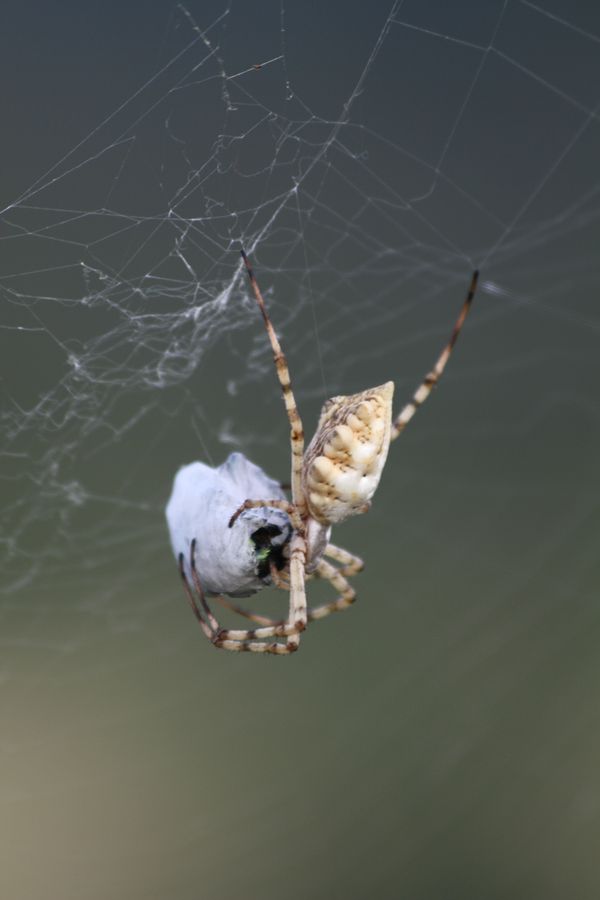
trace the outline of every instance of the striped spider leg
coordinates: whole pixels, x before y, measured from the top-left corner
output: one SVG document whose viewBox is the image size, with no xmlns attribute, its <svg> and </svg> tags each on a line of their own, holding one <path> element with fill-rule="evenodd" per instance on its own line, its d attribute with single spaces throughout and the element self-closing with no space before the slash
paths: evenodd
<svg viewBox="0 0 600 900">
<path fill-rule="evenodd" d="M 283 626 L 276 624 L 251 631 L 240 631 L 236 633 L 237 645 L 222 644 L 224 649 L 274 653 L 281 655 L 286 655 L 298 649 L 301 633 L 307 626 L 307 609 L 304 579 L 308 550 L 306 530 L 306 511 L 307 507 L 303 485 L 304 431 L 292 389 L 287 361 L 267 312 L 263 298 L 246 254 L 242 249 L 241 254 L 271 343 L 277 375 L 281 386 L 290 428 L 291 458 L 291 481 L 292 503 L 287 505 L 294 532 L 289 545 L 289 563 L 290 601 L 288 622 Z M 249 498 L 236 510 L 229 523 L 229 527 L 233 527 L 239 515 L 246 509 L 273 506 L 273 501 Z M 281 636 L 286 638 L 285 642 L 274 642 L 258 648 L 255 638 L 264 637 Z M 275 629 L 274 634 L 265 634 L 270 629 Z"/>
<path fill-rule="evenodd" d="M 180 555 L 180 566 L 187 597 L 204 632 L 214 645 L 220 648 L 240 652 L 245 651 L 287 655 L 298 649 L 301 633 L 307 626 L 307 613 L 304 580 L 307 555 L 306 526 L 306 505 L 302 479 L 302 468 L 304 452 L 304 436 L 302 423 L 293 394 L 286 360 L 269 317 L 260 291 L 246 255 L 242 250 L 242 255 L 265 325 L 272 347 L 277 373 L 282 390 L 290 427 L 292 462 L 291 488 L 292 502 L 277 500 L 247 498 L 230 518 L 229 527 L 233 527 L 242 511 L 260 507 L 268 507 L 281 509 L 288 513 L 294 532 L 289 544 L 289 561 L 287 565 L 290 599 L 288 620 L 284 623 L 268 620 L 269 624 L 261 628 L 241 630 L 221 629 L 216 620 L 209 612 L 195 565 L 193 547 L 191 552 L 190 565 L 195 588 L 204 613 L 201 613 L 185 576 L 184 561 Z M 285 641 L 267 641 L 275 637 L 285 638 Z"/>
<path fill-rule="evenodd" d="M 458 317 L 455 323 L 450 339 L 435 363 L 433 368 L 426 376 L 409 401 L 396 417 L 392 425 L 391 440 L 395 440 L 400 435 L 419 407 L 423 404 L 439 381 L 451 354 L 472 304 L 478 281 L 479 273 L 476 269 L 472 276 L 468 292 Z"/>
<path fill-rule="evenodd" d="M 196 550 L 196 540 L 192 539 L 190 547 L 190 569 L 192 574 L 193 588 L 189 585 L 185 571 L 183 552 L 179 556 L 179 569 L 187 599 L 205 635 L 215 647 L 233 651 L 246 651 L 277 654 L 286 654 L 290 652 L 286 644 L 276 641 L 264 641 L 269 638 L 290 636 L 296 634 L 295 628 L 284 622 L 276 622 L 263 617 L 252 617 L 267 625 L 252 630 L 226 629 L 221 627 L 208 605 L 198 573 L 195 560 Z M 243 611 L 219 596 L 223 603 L 238 612 Z"/>
</svg>

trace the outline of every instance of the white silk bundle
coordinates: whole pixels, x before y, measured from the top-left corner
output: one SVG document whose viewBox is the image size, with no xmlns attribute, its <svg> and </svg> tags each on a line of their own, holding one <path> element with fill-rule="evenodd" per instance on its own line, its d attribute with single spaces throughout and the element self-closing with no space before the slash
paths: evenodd
<svg viewBox="0 0 600 900">
<path fill-rule="evenodd" d="M 183 553 L 186 577 L 191 584 L 190 554 L 191 540 L 196 539 L 196 567 L 206 594 L 222 593 L 237 597 L 249 596 L 271 583 L 270 566 L 273 561 L 280 569 L 283 564 L 283 552 L 292 535 L 292 527 L 286 512 L 268 507 L 244 510 L 230 529 L 228 521 L 246 499 L 287 499 L 280 484 L 240 453 L 234 451 L 222 465 L 214 468 L 198 461 L 182 467 L 175 476 L 172 493 L 166 508 L 166 516 L 173 549 L 176 559 Z"/>
</svg>

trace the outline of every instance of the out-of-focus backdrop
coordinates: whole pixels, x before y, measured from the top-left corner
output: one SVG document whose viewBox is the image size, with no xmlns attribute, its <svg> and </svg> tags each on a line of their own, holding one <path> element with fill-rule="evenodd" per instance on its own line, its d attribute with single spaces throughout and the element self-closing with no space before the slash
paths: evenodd
<svg viewBox="0 0 600 900">
<path fill-rule="evenodd" d="M 415 900 L 588 900 L 600 895 L 600 652 L 598 545 L 600 10 L 584 0 L 328 3 L 129 2 L 47 4 L 35 0 L 3 9 L 0 202 L 0 710 L 0 894 L 12 900 L 98 900 L 406 897 Z M 242 242 L 251 256 L 285 349 L 308 433 L 325 398 L 395 379 L 398 405 L 409 397 L 448 337 L 474 267 L 482 268 L 479 294 L 442 384 L 393 449 L 371 512 L 338 528 L 334 539 L 367 560 L 354 609 L 310 627 L 296 656 L 286 659 L 217 653 L 204 639 L 183 597 L 164 522 L 164 508 L 177 467 L 197 458 L 216 465 L 237 448 L 282 481 L 289 477 L 288 429 L 265 333 L 238 262 Z M 266 590 L 252 604 L 267 612 L 285 608 L 286 595 Z"/>
</svg>

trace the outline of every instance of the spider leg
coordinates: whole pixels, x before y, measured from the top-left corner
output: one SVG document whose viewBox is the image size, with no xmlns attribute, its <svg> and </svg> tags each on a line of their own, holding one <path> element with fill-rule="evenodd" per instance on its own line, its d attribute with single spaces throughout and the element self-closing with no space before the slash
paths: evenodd
<svg viewBox="0 0 600 900">
<path fill-rule="evenodd" d="M 179 553 L 179 570 L 186 596 L 194 614 L 200 625 L 205 636 L 212 641 L 213 633 L 213 628 L 207 623 L 199 609 L 187 579 L 184 567 L 184 553 Z"/>
<path fill-rule="evenodd" d="M 221 630 L 218 641 L 213 641 L 215 646 L 234 651 L 264 652 L 284 655 L 294 653 L 299 647 L 301 633 L 307 626 L 307 612 L 304 582 L 304 571 L 306 556 L 306 542 L 302 534 L 295 534 L 290 543 L 290 596 L 289 619 L 287 623 L 276 623 L 272 626 L 247 631 L 229 630 Z M 261 643 L 260 640 L 270 637 L 286 637 L 286 642 Z"/>
<path fill-rule="evenodd" d="M 246 499 L 240 506 L 231 517 L 228 524 L 229 528 L 233 527 L 234 523 L 242 512 L 247 509 L 265 507 L 279 509 L 287 513 L 293 526 L 296 531 L 303 532 L 304 528 L 300 515 L 294 503 L 284 500 L 279 499 L 267 500 L 256 500 Z"/>
<path fill-rule="evenodd" d="M 302 423 L 292 389 L 288 364 L 270 319 L 254 273 L 246 254 L 242 248 L 241 253 L 250 281 L 256 299 L 262 315 L 273 352 L 277 375 L 282 389 L 284 401 L 290 425 L 290 432 L 292 463 L 291 479 L 292 483 L 292 497 L 295 504 L 303 511 L 305 504 L 304 493 L 302 485 L 302 470 L 304 447 L 304 433 Z"/>
<path fill-rule="evenodd" d="M 305 587 L 305 571 L 307 547 L 303 534 L 296 532 L 290 542 L 290 561 L 289 565 L 290 579 L 290 623 L 294 623 L 296 630 L 294 634 L 289 636 L 287 643 L 290 648 L 297 649 L 300 641 L 300 633 L 306 628 L 308 620 L 307 613 L 307 605 Z"/>
<path fill-rule="evenodd" d="M 211 638 L 212 643 L 218 648 L 224 649 L 235 652 L 254 652 L 284 655 L 294 652 L 298 648 L 299 640 L 299 629 L 297 623 L 290 621 L 274 622 L 270 625 L 253 629 L 231 629 L 219 628 Z M 273 637 L 286 638 L 285 643 L 266 640 Z"/>
<path fill-rule="evenodd" d="M 300 640 L 300 633 L 307 625 L 296 622 L 280 622 L 269 626 L 248 630 L 220 629 L 219 633 L 211 640 L 216 647 L 236 652 L 255 652 L 285 655 L 295 652 L 298 648 Z M 265 640 L 273 637 L 286 637 L 285 643 Z"/>
<path fill-rule="evenodd" d="M 278 570 L 272 560 L 270 566 L 270 573 L 274 586 L 280 589 L 289 591 L 291 586 L 290 585 L 289 576 Z"/>
<path fill-rule="evenodd" d="M 342 573 L 332 565 L 324 560 L 321 560 L 316 569 L 316 574 L 330 582 L 335 589 L 339 592 L 339 597 L 328 603 L 315 607 L 308 608 L 307 618 L 309 623 L 316 620 L 324 618 L 332 613 L 344 610 L 354 603 L 356 598 L 356 593 Z"/>
<path fill-rule="evenodd" d="M 196 543 L 195 539 L 191 542 L 190 555 L 190 564 L 195 591 L 200 601 L 201 611 L 185 574 L 183 553 L 179 555 L 179 568 L 187 598 L 203 632 L 215 647 L 236 652 L 254 652 L 287 655 L 298 649 L 300 632 L 306 627 L 306 601 L 303 589 L 304 605 L 304 612 L 302 612 L 302 597 L 298 598 L 297 591 L 290 591 L 290 609 L 288 622 L 274 622 L 268 626 L 251 629 L 229 629 L 221 628 L 208 605 L 195 563 L 195 553 Z M 303 568 L 306 552 L 306 544 L 303 537 L 296 535 L 293 540 L 296 544 L 291 550 L 296 569 L 299 563 Z M 285 643 L 265 640 L 274 637 L 286 637 Z M 219 596 L 220 601 L 227 606 L 230 602 Z"/>
<path fill-rule="evenodd" d="M 391 440 L 395 439 L 400 435 L 419 407 L 423 404 L 439 381 L 457 340 L 459 334 L 470 309 L 475 292 L 479 273 L 475 271 L 472 276 L 470 287 L 455 325 L 450 339 L 432 369 L 415 392 L 411 400 L 404 407 L 393 422 L 391 430 Z"/>
<path fill-rule="evenodd" d="M 196 552 L 196 538 L 191 540 L 190 551 L 190 567 L 195 590 L 197 595 L 200 599 L 201 604 L 213 634 L 219 630 L 219 624 L 210 609 L 206 600 L 205 594 L 200 581 L 196 566 L 195 558 Z"/>
<path fill-rule="evenodd" d="M 277 570 L 275 566 L 271 566 L 270 569 L 273 584 L 276 588 L 290 592 L 291 587 L 288 570 Z M 315 572 L 308 573 L 304 572 L 304 583 L 315 578 Z"/>
<path fill-rule="evenodd" d="M 276 626 L 285 624 L 285 620 L 277 620 L 266 616 L 251 612 L 251 611 L 234 603 L 222 595 L 217 595 L 216 599 L 224 606 L 239 615 L 261 625 L 265 625 Z M 290 592 L 290 581 L 285 572 L 278 569 L 273 561 L 270 562 L 270 572 L 273 585 L 279 589 Z"/>
<path fill-rule="evenodd" d="M 261 615 L 252 612 L 238 605 L 233 603 L 222 595 L 218 595 L 216 598 L 221 604 L 235 613 L 258 624 L 266 626 L 273 626 L 285 624 L 285 620 L 277 620 Z"/>
<path fill-rule="evenodd" d="M 342 566 L 338 571 L 344 576 L 353 576 L 364 569 L 364 563 L 361 558 L 344 549 L 332 544 L 327 544 L 324 554 L 330 558 L 342 564 Z"/>
<path fill-rule="evenodd" d="M 340 577 L 335 586 L 341 593 L 349 587 L 346 581 L 342 586 L 343 576 L 351 576 L 362 570 L 364 563 L 360 558 L 337 546 L 328 543 L 325 554 L 343 564 L 343 568 L 338 570 L 331 566 L 325 574 L 324 566 L 320 572 L 318 567 L 314 575 L 325 578 L 331 582 L 330 569 L 338 573 Z M 218 595 L 216 599 L 224 606 L 239 615 L 261 625 L 268 626 L 282 626 L 286 624 L 284 620 L 277 620 L 251 612 L 244 608 L 233 603 L 222 595 Z M 270 569 L 274 586 L 290 592 L 290 580 L 272 563 Z M 327 604 L 323 607 L 318 607 L 313 610 L 307 610 L 307 622 L 317 618 L 323 618 L 327 613 L 317 614 L 332 604 Z M 335 608 L 328 611 L 333 612 L 346 607 L 350 602 L 340 605 L 339 601 L 334 601 Z M 312 575 L 304 577 L 311 579 Z"/>
</svg>

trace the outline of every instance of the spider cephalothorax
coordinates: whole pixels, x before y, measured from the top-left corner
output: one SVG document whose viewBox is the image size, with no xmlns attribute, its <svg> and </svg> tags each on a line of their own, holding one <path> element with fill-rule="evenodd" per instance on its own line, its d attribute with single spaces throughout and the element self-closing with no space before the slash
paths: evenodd
<svg viewBox="0 0 600 900">
<path fill-rule="evenodd" d="M 315 434 L 305 453 L 303 427 L 293 394 L 286 360 L 269 317 L 260 291 L 246 254 L 241 252 L 269 338 L 289 420 L 292 464 L 291 477 L 291 502 L 278 496 L 248 497 L 237 508 L 230 508 L 229 529 L 240 527 L 240 518 L 258 509 L 287 514 L 292 531 L 274 550 L 272 533 L 264 532 L 265 549 L 253 577 L 265 576 L 267 561 L 271 579 L 278 586 L 290 592 L 289 618 L 277 621 L 248 612 L 220 598 L 228 606 L 261 626 L 253 629 L 222 629 L 207 604 L 201 576 L 196 567 L 197 534 L 184 535 L 183 543 L 189 550 L 189 557 L 176 549 L 186 594 L 203 631 L 215 646 L 234 651 L 246 651 L 287 655 L 298 649 L 301 633 L 310 622 L 345 608 L 355 601 L 355 592 L 346 579 L 362 569 L 362 560 L 329 542 L 331 527 L 347 518 L 367 511 L 380 479 L 391 441 L 398 437 L 419 407 L 428 397 L 440 378 L 468 312 L 474 295 L 478 272 L 474 273 L 468 293 L 448 344 L 409 402 L 392 422 L 393 382 L 352 395 L 333 397 L 324 404 Z M 317 607 L 307 608 L 305 580 L 313 575 L 329 581 L 339 595 L 335 600 Z M 190 586 L 187 572 L 189 568 L 194 590 Z M 234 593 L 226 584 L 222 593 Z M 341 564 L 337 568 L 328 559 Z"/>
</svg>

